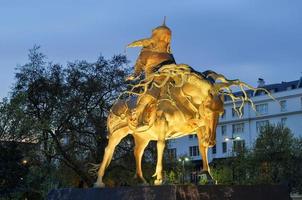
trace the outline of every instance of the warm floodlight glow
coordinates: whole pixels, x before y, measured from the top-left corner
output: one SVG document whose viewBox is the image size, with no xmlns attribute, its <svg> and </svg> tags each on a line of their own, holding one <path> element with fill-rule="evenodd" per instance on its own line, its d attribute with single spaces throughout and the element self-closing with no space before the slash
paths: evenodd
<svg viewBox="0 0 302 200">
<path fill-rule="evenodd" d="M 141 180 L 146 183 L 142 172 L 141 161 L 144 150 L 148 143 L 152 140 L 157 140 L 157 157 L 154 185 L 160 185 L 163 181 L 163 160 L 165 145 L 165 140 L 177 138 L 190 135 L 195 131 L 198 135 L 198 139 L 202 160 L 203 171 L 207 172 L 210 180 L 213 181 L 210 172 L 207 155 L 208 147 L 214 146 L 216 142 L 216 130 L 219 117 L 224 111 L 223 96 L 229 97 L 237 114 L 242 117 L 244 105 L 249 102 L 255 111 L 255 106 L 247 91 L 255 92 L 260 91 L 267 93 L 270 97 L 274 99 L 266 89 L 262 88 L 255 88 L 237 79 L 229 80 L 223 75 L 210 70 L 201 73 L 186 64 L 176 64 L 170 49 L 171 37 L 172 31 L 164 24 L 152 30 L 151 37 L 138 40 L 131 43 L 127 47 L 140 47 L 142 48 L 134 68 L 134 72 L 127 79 L 130 83 L 125 91 L 121 93 L 114 103 L 108 114 L 107 124 L 109 141 L 104 154 L 102 163 L 94 170 L 98 172 L 98 178 L 95 187 L 104 187 L 103 178 L 106 169 L 112 159 L 115 148 L 121 140 L 129 134 L 133 135 L 135 143 L 136 173 Z M 183 157 L 178 159 L 184 168 L 186 162 L 190 158 Z M 232 91 L 233 87 L 237 87 L 243 94 L 238 96 Z M 239 138 L 225 138 L 225 141 L 232 141 Z"/>
<path fill-rule="evenodd" d="M 23 161 L 22 159 L 22 164 L 24 164 L 24 165 L 28 163 L 28 162 L 25 158 Z"/>
</svg>

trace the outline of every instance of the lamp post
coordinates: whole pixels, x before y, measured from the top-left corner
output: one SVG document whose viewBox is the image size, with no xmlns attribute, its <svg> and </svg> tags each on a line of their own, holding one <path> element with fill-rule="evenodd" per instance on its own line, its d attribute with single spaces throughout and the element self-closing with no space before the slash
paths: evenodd
<svg viewBox="0 0 302 200">
<path fill-rule="evenodd" d="M 230 142 L 229 141 L 231 142 L 233 141 L 237 141 L 241 140 L 241 137 L 237 136 L 235 137 L 227 137 L 223 140 L 226 142 Z M 230 157 L 230 148 L 227 148 L 227 153 Z M 233 157 L 233 154 L 232 155 Z"/>
<path fill-rule="evenodd" d="M 238 141 L 242 139 L 238 136 L 236 137 L 227 138 L 227 137 L 224 139 L 226 142 L 231 141 Z M 233 164 L 232 166 L 232 176 L 233 182 L 235 179 L 235 170 Z M 232 151 L 232 158 L 234 155 L 234 151 Z M 229 152 L 229 148 L 227 148 L 228 154 Z"/>
<path fill-rule="evenodd" d="M 187 157 L 181 157 L 177 160 L 180 162 L 181 162 L 182 166 L 182 184 L 184 184 L 184 180 L 185 170 L 185 162 L 188 162 L 190 159 Z"/>
</svg>

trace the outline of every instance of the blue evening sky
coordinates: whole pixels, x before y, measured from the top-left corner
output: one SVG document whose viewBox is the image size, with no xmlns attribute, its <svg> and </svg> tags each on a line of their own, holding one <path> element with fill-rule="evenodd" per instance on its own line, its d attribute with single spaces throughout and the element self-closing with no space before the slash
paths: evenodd
<svg viewBox="0 0 302 200">
<path fill-rule="evenodd" d="M 267 83 L 296 80 L 301 76 L 302 68 L 302 0 L 174 0 L 153 0 L 148 1 L 138 0 L 105 1 L 101 0 L 53 0 L 49 1 L 33 0 L 20 1 L 14 0 L 7 1 L 0 0 L 0 98 L 6 97 L 14 81 L 15 66 L 26 63 L 28 50 L 35 44 L 41 45 L 43 53 L 47 55 L 49 61 L 57 62 L 65 65 L 69 61 L 73 61 L 77 59 L 86 59 L 94 62 L 100 54 L 109 57 L 117 53 L 124 53 L 126 44 L 138 39 L 149 37 L 152 29 L 162 23 L 163 16 L 167 16 L 167 25 L 173 30 L 172 49 L 177 63 L 186 63 L 200 71 L 210 69 L 223 74 L 232 79 L 239 78 L 255 86 L 258 77 L 264 78 Z M 133 65 L 139 50 L 135 49 L 128 49 L 127 54 Z"/>
</svg>

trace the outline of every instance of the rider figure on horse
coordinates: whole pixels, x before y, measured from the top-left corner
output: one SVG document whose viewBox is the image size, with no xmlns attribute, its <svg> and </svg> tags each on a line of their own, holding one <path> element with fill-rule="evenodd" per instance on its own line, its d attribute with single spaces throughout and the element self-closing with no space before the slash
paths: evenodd
<svg viewBox="0 0 302 200">
<path fill-rule="evenodd" d="M 143 47 L 137 60 L 135 65 L 133 74 L 126 79 L 128 80 L 133 80 L 139 77 L 143 73 L 145 80 L 148 80 L 161 66 L 169 64 L 176 64 L 170 48 L 171 40 L 171 31 L 165 24 L 165 19 L 163 25 L 159 26 L 152 30 L 152 35 L 150 38 L 138 40 L 131 43 L 126 47 Z M 137 130 L 143 130 L 149 127 L 149 121 L 145 115 L 144 112 L 147 106 L 155 102 L 160 94 L 160 93 L 156 92 L 143 95 L 138 98 L 137 103 L 136 109 L 137 121 Z"/>
</svg>

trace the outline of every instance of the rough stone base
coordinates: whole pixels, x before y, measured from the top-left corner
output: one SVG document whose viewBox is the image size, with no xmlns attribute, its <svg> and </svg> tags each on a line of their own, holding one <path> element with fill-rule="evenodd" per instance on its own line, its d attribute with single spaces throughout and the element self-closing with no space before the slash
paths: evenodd
<svg viewBox="0 0 302 200">
<path fill-rule="evenodd" d="M 211 185 L 199 186 L 177 185 L 165 185 L 163 186 L 142 186 L 130 187 L 108 188 L 98 189 L 100 188 L 78 189 L 72 189 L 74 188 L 53 190 L 48 194 L 47 199 L 50 200 L 124 200 L 290 200 L 290 195 L 287 186 L 273 185 L 259 185 L 245 186 L 241 185 L 235 186 Z"/>
</svg>

